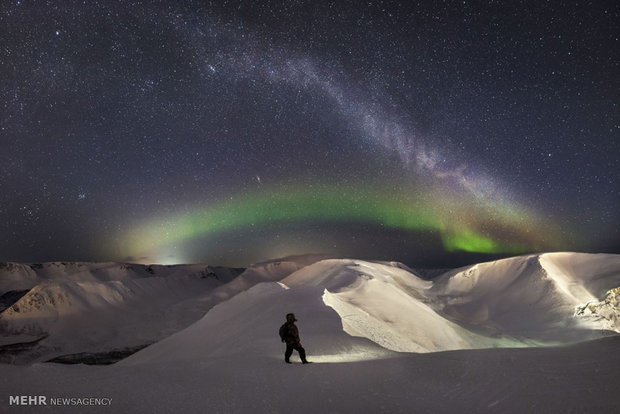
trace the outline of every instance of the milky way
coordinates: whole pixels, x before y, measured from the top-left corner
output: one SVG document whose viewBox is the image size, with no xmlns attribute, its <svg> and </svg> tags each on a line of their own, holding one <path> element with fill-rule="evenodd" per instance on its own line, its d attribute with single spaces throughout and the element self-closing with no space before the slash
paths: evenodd
<svg viewBox="0 0 620 414">
<path fill-rule="evenodd" d="M 1 124 L 0 260 L 117 260 L 172 263 L 187 262 L 239 265 L 291 254 L 318 253 L 403 261 L 413 265 L 458 265 L 476 259 L 536 251 L 565 250 L 618 252 L 620 220 L 618 89 L 618 9 L 614 4 L 578 5 L 491 5 L 381 2 L 363 4 L 295 2 L 90 2 L 61 1 L 43 5 L 24 0 L 2 4 L 1 22 L 6 29 L 0 54 L 2 115 Z"/>
</svg>

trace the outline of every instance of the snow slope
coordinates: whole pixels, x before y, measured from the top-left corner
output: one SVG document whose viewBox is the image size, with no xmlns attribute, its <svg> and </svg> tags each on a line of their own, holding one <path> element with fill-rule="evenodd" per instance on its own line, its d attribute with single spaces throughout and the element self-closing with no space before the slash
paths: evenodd
<svg viewBox="0 0 620 414">
<path fill-rule="evenodd" d="M 599 289 L 617 284 L 620 273 L 620 256 L 612 255 L 600 256 L 595 260 L 589 255 L 573 255 L 571 260 L 589 272 L 580 278 L 573 272 L 557 270 L 557 263 L 566 263 L 564 254 L 526 256 L 473 266 L 447 273 L 435 281 L 424 281 L 396 263 L 380 263 L 343 259 L 323 260 L 302 268 L 281 279 L 279 283 L 263 282 L 214 307 L 199 321 L 190 327 L 126 359 L 120 364 L 143 363 L 166 360 L 210 358 L 224 354 L 256 350 L 267 353 L 272 340 L 268 333 L 274 329 L 264 325 L 267 320 L 275 328 L 286 313 L 294 311 L 312 336 L 315 359 L 330 360 L 343 349 L 349 349 L 348 356 L 355 353 L 354 359 L 372 359 L 394 354 L 386 350 L 405 352 L 434 352 L 447 350 L 568 343 L 602 337 L 602 325 L 596 321 L 575 317 L 575 308 L 591 294 L 585 289 L 594 286 L 588 281 L 595 281 Z M 342 330 L 350 335 L 343 337 Z M 353 338 L 363 338 L 362 343 Z"/>
<path fill-rule="evenodd" d="M 15 409 L 7 404 L 9 395 L 43 395 L 49 397 L 112 397 L 112 407 L 87 407 L 90 412 L 161 412 L 264 413 L 293 411 L 303 413 L 330 412 L 350 413 L 369 412 L 409 413 L 476 412 L 520 413 L 525 412 L 614 412 L 620 404 L 617 386 L 620 380 L 620 335 L 559 347 L 504 348 L 472 350 L 468 348 L 571 342 L 602 336 L 601 321 L 576 315 L 575 308 L 590 297 L 602 299 L 619 281 L 620 255 L 549 254 L 519 257 L 450 271 L 434 281 L 423 281 L 402 265 L 351 260 L 324 260 L 305 265 L 265 263 L 241 276 L 202 295 L 206 302 L 219 290 L 221 300 L 193 324 L 109 367 L 73 366 L 37 363 L 26 366 L 4 365 L 0 383 L 0 412 Z M 284 347 L 276 333 L 287 312 L 296 312 L 303 343 L 313 364 L 301 365 L 295 355 L 292 366 L 282 363 Z M 83 407 L 47 407 L 49 412 L 83 412 Z M 462 348 L 447 352 L 410 353 L 401 350 L 432 351 Z M 606 304 L 614 306 L 615 295 Z M 36 413 L 42 407 L 30 407 Z"/>
<path fill-rule="evenodd" d="M 547 343 L 562 343 L 593 338 L 598 335 L 598 330 L 605 329 L 604 324 L 591 320 L 575 318 L 574 313 L 577 307 L 597 298 L 602 298 L 607 290 L 620 286 L 620 255 L 600 255 L 569 253 L 547 254 L 517 257 L 473 266 L 448 272 L 435 280 L 429 296 L 434 308 L 441 314 L 461 325 L 488 336 L 506 336 L 520 340 Z M 620 325 L 613 329 L 620 332 Z"/>
<path fill-rule="evenodd" d="M 95 282 L 117 280 L 125 280 L 150 276 L 151 268 L 147 266 L 132 264 L 112 263 L 64 262 L 57 262 L 26 264 L 8 262 L 0 263 L 0 293 L 12 290 L 23 290 L 30 289 L 42 283 L 47 283 L 71 281 L 84 282 L 90 281 Z M 192 267 L 199 267 L 202 265 L 192 265 Z M 164 266 L 157 266 L 160 270 Z"/>
<path fill-rule="evenodd" d="M 202 294 L 216 287 L 219 283 L 212 278 L 185 276 L 153 277 L 123 281 L 95 282 L 66 282 L 40 285 L 33 288 L 15 304 L 2 313 L 0 320 L 2 331 L 47 338 L 41 343 L 52 351 L 56 349 L 63 353 L 90 351 L 102 351 L 109 348 L 131 347 L 150 343 L 169 335 L 179 329 L 178 325 L 188 325 L 195 320 L 172 320 L 166 317 L 170 307 L 194 296 Z M 40 349 L 38 353 L 42 356 L 48 355 Z"/>
<path fill-rule="evenodd" d="M 235 278 L 227 269 L 217 269 L 221 276 L 205 265 L 170 266 L 72 263 L 66 264 L 52 263 L 32 266 L 12 265 L 12 281 L 17 271 L 30 284 L 37 284 L 24 297 L 0 314 L 0 331 L 3 335 L 2 344 L 32 341 L 43 338 L 31 352 L 23 352 L 11 361 L 21 363 L 79 352 L 100 352 L 150 344 L 165 338 L 198 320 L 216 305 L 233 306 L 228 302 L 240 294 L 244 301 L 254 303 L 252 313 L 278 301 L 289 303 L 284 290 L 308 288 L 313 302 L 334 309 L 340 321 L 336 329 L 324 334 L 331 339 L 342 330 L 350 335 L 366 339 L 384 349 L 401 352 L 436 352 L 445 350 L 563 344 L 601 337 L 603 330 L 620 331 L 617 307 L 614 303 L 595 307 L 608 290 L 620 286 L 620 256 L 567 253 L 554 253 L 518 257 L 476 265 L 450 271 L 431 281 L 416 276 L 412 270 L 398 263 L 337 259 L 323 259 L 319 256 L 300 256 L 254 265 Z M 265 298 L 251 289 L 254 285 L 274 282 L 282 292 Z M 226 329 L 218 316 L 208 315 L 220 341 Z M 280 307 L 276 312 L 285 313 L 291 311 Z M 24 282 L 19 279 L 15 285 L 25 287 Z M 311 316 L 318 314 L 318 309 L 312 308 Z M 587 312 L 578 312 L 587 305 Z"/>
<path fill-rule="evenodd" d="M 200 319 L 212 306 L 237 294 L 259 282 L 279 279 L 320 257 L 302 257 L 254 265 L 239 275 L 239 270 L 199 265 L 149 266 L 109 263 L 50 263 L 31 265 L 8 264 L 3 267 L 2 284 L 6 289 L 31 288 L 25 295 L 0 314 L 0 345 L 41 340 L 32 348 L 18 354 L 0 355 L 0 360 L 21 363 L 44 360 L 66 354 L 102 352 L 148 345 L 162 339 Z"/>
<path fill-rule="evenodd" d="M 393 358 L 339 363 L 285 364 L 259 352 L 223 355 L 219 357 L 155 362 L 146 364 L 97 367 L 80 365 L 36 364 L 28 366 L 3 365 L 0 380 L 0 412 L 105 413 L 287 413 L 440 413 L 588 413 L 617 412 L 620 401 L 617 386 L 620 379 L 620 336 L 565 347 L 546 348 L 466 350 L 425 354 L 405 353 Z M 75 406 L 17 407 L 9 405 L 8 398 L 15 395 L 40 395 L 49 398 L 112 398 L 111 406 Z M 271 347 L 282 351 L 282 345 L 276 340 Z M 311 341 L 305 345 L 311 351 Z"/>
</svg>

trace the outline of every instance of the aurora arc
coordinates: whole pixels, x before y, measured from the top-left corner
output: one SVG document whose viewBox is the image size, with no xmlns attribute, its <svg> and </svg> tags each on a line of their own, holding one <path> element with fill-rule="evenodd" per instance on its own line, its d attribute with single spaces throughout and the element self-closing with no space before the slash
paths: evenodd
<svg viewBox="0 0 620 414">
<path fill-rule="evenodd" d="M 247 193 L 181 214 L 147 220 L 127 233 L 116 246 L 136 257 L 174 243 L 231 231 L 241 231 L 252 227 L 285 223 L 312 222 L 335 222 L 364 223 L 405 230 L 438 232 L 446 251 L 460 250 L 472 252 L 489 253 L 519 252 L 524 250 L 523 244 L 500 242 L 471 228 L 467 224 L 449 225 L 435 203 L 412 197 L 398 197 L 371 189 L 351 191 L 340 187 L 320 188 L 315 187 L 310 190 L 266 191 Z"/>
</svg>

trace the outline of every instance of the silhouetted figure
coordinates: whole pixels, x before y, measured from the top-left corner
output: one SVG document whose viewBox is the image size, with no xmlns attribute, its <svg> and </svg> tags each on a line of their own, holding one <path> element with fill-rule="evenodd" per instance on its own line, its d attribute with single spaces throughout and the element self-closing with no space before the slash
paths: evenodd
<svg viewBox="0 0 620 414">
<path fill-rule="evenodd" d="M 286 315 L 286 322 L 280 329 L 280 335 L 282 342 L 286 342 L 285 361 L 286 363 L 290 363 L 290 357 L 295 349 L 299 354 L 303 364 L 307 364 L 305 350 L 302 346 L 300 341 L 298 328 L 295 324 L 296 320 L 295 316 L 292 312 Z"/>
</svg>

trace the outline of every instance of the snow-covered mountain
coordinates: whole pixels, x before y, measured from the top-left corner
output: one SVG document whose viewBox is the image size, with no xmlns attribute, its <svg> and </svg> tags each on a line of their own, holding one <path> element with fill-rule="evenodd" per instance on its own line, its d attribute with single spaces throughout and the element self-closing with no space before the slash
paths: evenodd
<svg viewBox="0 0 620 414">
<path fill-rule="evenodd" d="M 0 293 L 12 290 L 18 290 L 29 289 L 42 283 L 71 281 L 84 282 L 101 282 L 149 277 L 153 275 L 168 276 L 193 274 L 210 275 L 227 282 L 231 280 L 245 269 L 240 269 L 212 266 L 202 264 L 180 265 L 161 265 L 157 264 L 145 265 L 130 263 L 102 262 L 55 262 L 26 264 L 10 262 L 0 262 Z"/>
<path fill-rule="evenodd" d="M 30 265 L 9 263 L 3 265 L 0 271 L 0 284 L 7 293 L 21 292 L 17 300 L 0 313 L 0 337 L 3 345 L 19 342 L 38 341 L 36 347 L 28 347 L 25 352 L 4 354 L 4 361 L 24 362 L 75 352 L 93 352 L 146 345 L 169 335 L 188 325 L 203 315 L 189 308 L 179 312 L 177 307 L 187 301 L 231 280 L 239 274 L 240 270 L 217 268 L 201 265 L 173 266 L 123 264 L 115 263 L 49 263 Z"/>
<path fill-rule="evenodd" d="M 532 341 L 549 344 L 562 343 L 596 337 L 600 329 L 612 328 L 615 332 L 620 332 L 620 323 L 611 325 L 573 317 L 576 307 L 604 297 L 608 289 L 620 286 L 619 256 L 566 253 L 554 253 L 512 258 L 489 263 L 484 263 L 446 273 L 434 281 L 430 296 L 434 309 L 451 320 L 476 332 L 495 337 L 502 336 L 525 340 L 528 344 Z"/>
<path fill-rule="evenodd" d="M 241 332 L 249 339 L 248 348 L 266 352 L 270 346 L 270 330 L 260 321 L 277 321 L 288 312 L 294 311 L 314 340 L 312 348 L 325 359 L 374 359 L 379 355 L 394 355 L 388 351 L 411 352 L 433 352 L 449 350 L 562 344 L 600 338 L 604 329 L 620 332 L 620 325 L 610 325 L 609 320 L 575 317 L 575 309 L 593 298 L 602 297 L 610 286 L 620 286 L 620 255 L 557 254 L 519 257 L 481 264 L 451 271 L 432 281 L 422 280 L 400 263 L 383 263 L 344 259 L 323 260 L 304 267 L 280 279 L 279 283 L 262 283 L 215 307 L 202 319 L 187 329 L 142 351 L 122 363 L 168 359 L 197 359 L 237 351 L 245 345 L 231 348 L 227 345 Z"/>
<path fill-rule="evenodd" d="M 4 290 L 0 292 L 4 298 L 17 298 L 0 313 L 0 345 L 36 342 L 36 346 L 28 346 L 18 352 L 0 352 L 0 361 L 21 363 L 43 360 L 62 355 L 87 352 L 92 353 L 145 346 L 166 337 L 198 320 L 214 305 L 235 295 L 259 282 L 278 280 L 320 257 L 307 256 L 254 265 L 246 270 L 200 265 L 150 266 L 114 263 L 49 263 L 28 265 L 7 262 L 0 266 L 0 285 Z"/>
<path fill-rule="evenodd" d="M 431 281 L 422 279 L 402 264 L 302 256 L 254 265 L 237 275 L 238 270 L 197 265 L 171 266 L 149 266 L 108 263 L 50 263 L 38 265 L 5 264 L 0 284 L 12 292 L 31 287 L 28 292 L 0 314 L 0 327 L 4 344 L 40 340 L 31 353 L 25 352 L 13 361 L 22 362 L 81 352 L 98 352 L 149 345 L 165 338 L 197 321 L 216 305 L 223 303 L 207 315 L 221 341 L 223 329 L 217 315 L 221 307 L 233 306 L 226 301 L 253 303 L 251 313 L 260 313 L 257 309 L 272 308 L 275 302 L 289 303 L 287 290 L 303 290 L 309 297 L 292 302 L 299 307 L 304 300 L 321 305 L 306 316 L 312 321 L 320 311 L 334 310 L 339 317 L 332 336 L 342 330 L 352 336 L 365 338 L 385 349 L 403 352 L 432 352 L 458 349 L 559 344 L 600 337 L 602 330 L 620 331 L 614 306 L 608 299 L 605 313 L 595 306 L 609 290 L 620 286 L 620 260 L 618 255 L 596 255 L 569 253 L 555 253 L 518 257 L 466 267 L 447 272 Z M 284 314 L 290 310 L 284 305 L 276 311 Z M 588 304 L 587 313 L 575 311 Z M 247 329 L 254 329 L 261 324 L 251 324 Z M 269 285 L 253 289 L 258 284 Z"/>
<path fill-rule="evenodd" d="M 598 411 L 620 405 L 616 390 L 620 375 L 620 359 L 617 352 L 619 327 L 617 294 L 620 283 L 620 255 L 557 253 L 517 257 L 448 271 L 428 281 L 400 263 L 314 257 L 296 257 L 254 265 L 235 277 L 235 270 L 209 268 L 201 265 L 123 269 L 127 265 L 109 264 L 106 271 L 93 264 L 43 264 L 39 269 L 17 264 L 6 265 L 0 282 L 6 292 L 28 288 L 28 292 L 2 313 L 5 362 L 30 363 L 25 366 L 3 365 L 0 387 L 8 395 L 87 396 L 112 398 L 116 412 L 190 411 L 223 412 L 282 412 L 294 409 L 301 412 L 532 412 Z M 303 368 L 282 364 L 283 348 L 276 331 L 289 311 L 296 314 L 303 344 L 314 364 Z M 89 355 L 127 348 L 132 352 L 146 344 L 152 344 L 109 367 L 69 366 L 36 362 L 73 353 L 73 361 L 87 361 Z M 599 340 L 559 348 L 550 346 L 595 339 Z M 68 407 L 47 407 L 63 413 Z M 0 411 L 12 408 L 0 401 Z"/>
</svg>

